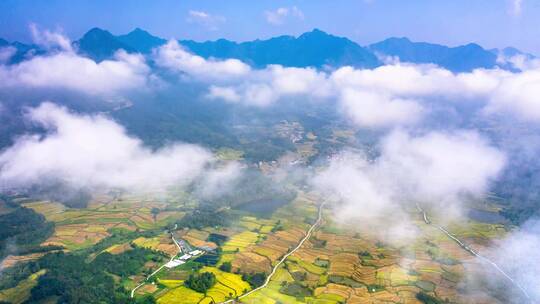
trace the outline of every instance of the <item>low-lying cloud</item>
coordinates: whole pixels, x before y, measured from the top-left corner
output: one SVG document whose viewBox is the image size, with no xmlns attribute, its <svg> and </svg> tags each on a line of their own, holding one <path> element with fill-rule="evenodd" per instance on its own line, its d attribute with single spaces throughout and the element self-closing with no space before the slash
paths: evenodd
<svg viewBox="0 0 540 304">
<path fill-rule="evenodd" d="M 57 32 L 41 31 L 34 25 L 30 25 L 34 42 L 48 50 L 46 54 L 33 56 L 19 63 L 10 65 L 0 64 L 0 89 L 22 88 L 35 89 L 63 89 L 93 95 L 97 95 L 109 97 L 126 94 L 130 91 L 147 89 L 156 79 L 143 56 L 139 54 L 129 54 L 123 50 L 118 50 L 112 58 L 98 63 L 89 58 L 80 55 L 73 49 L 71 41 L 65 36 Z M 7 62 L 12 55 L 9 48 L 0 51 L 0 63 Z"/>
<path fill-rule="evenodd" d="M 511 295 L 511 303 L 538 303 L 540 300 L 540 279 L 538 275 L 540 271 L 540 219 L 531 219 L 518 228 L 503 239 L 496 241 L 492 248 L 488 249 L 486 254 L 498 264 L 516 283 L 512 284 L 503 275 L 490 276 L 487 280 L 493 288 L 498 289 L 503 288 L 510 289 L 506 292 Z"/>
<path fill-rule="evenodd" d="M 361 127 L 389 127 L 413 125 L 428 115 L 432 106 L 444 106 L 457 107 L 473 103 L 479 103 L 483 105 L 480 115 L 507 114 L 527 122 L 536 122 L 540 120 L 540 91 L 540 67 L 530 62 L 526 63 L 522 62 L 523 71 L 513 72 L 497 69 L 479 69 L 466 73 L 455 73 L 431 64 L 404 64 L 399 62 L 372 69 L 357 69 L 350 67 L 342 67 L 329 73 L 312 68 L 296 68 L 270 65 L 263 69 L 252 69 L 247 64 L 235 59 L 222 60 L 206 59 L 192 54 L 173 41 L 156 50 L 156 60 L 161 67 L 181 72 L 209 85 L 207 97 L 235 103 L 264 107 L 292 97 L 299 97 L 311 99 L 337 101 L 346 116 Z"/>
<path fill-rule="evenodd" d="M 39 125 L 47 131 L 45 135 L 27 135 L 17 138 L 14 145 L 0 153 L 0 181 L 4 187 L 19 188 L 26 188 L 53 182 L 63 184 L 75 189 L 88 189 L 105 190 L 113 188 L 137 192 L 144 191 L 164 190 L 172 186 L 186 186 L 204 175 L 223 177 L 233 177 L 239 167 L 226 167 L 226 170 L 213 172 L 216 161 L 211 152 L 199 146 L 179 143 L 170 145 L 154 150 L 147 147 L 138 139 L 127 134 L 123 127 L 107 117 L 100 115 L 82 115 L 74 113 L 63 107 L 48 102 L 29 110 L 27 116 L 28 121 Z M 213 190 L 217 182 L 210 178 L 211 183 L 207 186 L 208 191 Z"/>
<path fill-rule="evenodd" d="M 104 95 L 108 96 L 126 93 L 130 90 L 138 90 L 146 87 L 149 83 L 150 69 L 141 55 L 129 54 L 120 49 L 112 60 L 105 60 L 99 63 L 71 52 L 61 52 L 53 55 L 37 56 L 18 64 L 7 66 L 0 66 L 0 87 L 7 89 L 12 87 L 64 89 L 94 95 Z"/>
<path fill-rule="evenodd" d="M 241 61 L 236 59 L 218 60 L 208 60 L 193 54 L 184 49 L 176 40 L 170 40 L 168 43 L 154 50 L 154 60 L 158 66 L 175 72 L 182 73 L 204 82 L 234 79 L 248 74 L 251 70 L 249 66 Z"/>
<path fill-rule="evenodd" d="M 503 169 L 505 162 L 504 154 L 492 146 L 478 134 L 472 131 L 440 132 L 430 132 L 416 137 L 403 130 L 396 130 L 382 139 L 379 146 L 380 156 L 370 159 L 358 152 L 347 151 L 335 156 L 328 167 L 314 177 L 313 185 L 328 195 L 334 195 L 341 202 L 335 214 L 341 221 L 350 222 L 356 220 L 371 224 L 392 222 L 398 227 L 410 227 L 404 208 L 413 208 L 417 203 L 430 210 L 444 214 L 447 219 L 459 217 L 463 206 L 472 199 L 477 199 L 486 193 L 490 184 Z M 407 228 L 406 233 L 397 235 L 400 241 L 406 235 L 413 236 Z M 390 234 L 396 238 L 396 231 Z"/>
<path fill-rule="evenodd" d="M 342 67 L 332 71 L 271 65 L 261 69 L 256 69 L 237 59 L 206 59 L 192 53 L 173 40 L 159 47 L 147 58 L 140 54 L 128 54 L 120 49 L 112 59 L 97 63 L 88 58 L 78 55 L 67 38 L 59 33 L 39 30 L 34 25 L 31 28 L 35 41 L 49 50 L 48 54 L 33 57 L 14 65 L 0 65 L 0 88 L 8 89 L 13 87 L 66 89 L 96 95 L 123 95 L 130 91 L 152 88 L 161 81 L 156 75 L 168 71 L 179 74 L 181 81 L 188 79 L 200 82 L 208 87 L 205 97 L 239 104 L 266 107 L 294 97 L 319 101 L 336 102 L 337 106 L 350 121 L 360 127 L 375 128 L 391 128 L 399 126 L 414 126 L 430 116 L 433 107 L 459 107 L 473 102 L 483 105 L 478 113 L 466 113 L 472 115 L 507 115 L 528 122 L 538 122 L 540 118 L 540 65 L 533 59 L 521 56 L 513 61 L 523 71 L 513 72 L 497 69 L 478 69 L 468 73 L 453 73 L 443 68 L 428 64 L 419 65 L 396 62 L 373 69 L 358 69 L 351 67 Z M 12 54 L 13 49 L 3 48 L 0 57 L 6 62 Z M 157 63 L 151 67 L 146 61 L 151 60 Z"/>
</svg>

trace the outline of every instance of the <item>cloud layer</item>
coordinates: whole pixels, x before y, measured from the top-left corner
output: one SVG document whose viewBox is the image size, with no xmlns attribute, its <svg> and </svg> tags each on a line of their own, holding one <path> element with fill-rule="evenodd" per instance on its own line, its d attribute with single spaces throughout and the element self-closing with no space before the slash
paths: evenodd
<svg viewBox="0 0 540 304">
<path fill-rule="evenodd" d="M 510 115 L 526 122 L 538 122 L 540 118 L 540 64 L 529 58 L 513 58 L 512 64 L 521 68 L 522 72 L 511 72 L 498 69 L 488 70 L 480 69 L 467 73 L 456 74 L 434 65 L 404 64 L 397 62 L 373 69 L 357 69 L 350 67 L 342 67 L 332 71 L 323 71 L 312 68 L 297 68 L 272 65 L 262 69 L 255 69 L 237 59 L 207 59 L 191 53 L 173 40 L 158 48 L 147 58 L 139 54 L 129 54 L 121 50 L 117 52 L 114 58 L 97 63 L 76 53 L 68 39 L 60 33 L 38 30 L 37 26 L 30 26 L 35 42 L 49 50 L 49 54 L 34 57 L 14 65 L 0 65 L 0 88 L 9 89 L 14 87 L 66 89 L 93 95 L 124 95 L 133 90 L 155 89 L 154 85 L 162 81 L 157 77 L 163 70 L 181 74 L 181 80 L 192 79 L 208 86 L 206 97 L 247 105 L 263 107 L 294 98 L 299 98 L 337 102 L 337 106 L 350 121 L 361 127 L 376 128 L 388 128 L 418 124 L 431 115 L 433 107 L 457 107 L 473 102 L 482 104 L 481 115 Z M 0 60 L 5 62 L 13 53 L 13 49 L 5 48 L 0 51 Z M 211 16 L 204 12 L 192 11 L 192 15 L 204 18 Z M 281 10 L 293 15 L 294 8 Z M 153 61 L 157 64 L 151 67 L 146 61 Z"/>
<path fill-rule="evenodd" d="M 520 63 L 522 67 L 528 67 L 521 72 L 511 72 L 499 69 L 488 70 L 480 69 L 467 73 L 456 74 L 434 65 L 422 65 L 395 63 L 372 69 L 357 69 L 350 67 L 343 67 L 331 72 L 320 71 L 312 68 L 298 68 L 270 65 L 263 69 L 254 69 L 236 59 L 220 60 L 203 58 L 192 54 L 173 41 L 156 51 L 156 60 L 161 67 L 182 73 L 209 85 L 207 97 L 235 103 L 264 107 L 295 97 L 318 100 L 337 101 L 345 116 L 361 127 L 380 127 L 385 128 L 416 124 L 428 115 L 432 107 L 461 107 L 480 102 L 482 109 L 479 115 L 510 115 L 527 122 L 540 122 L 540 66 L 534 65 L 529 61 Z"/>
<path fill-rule="evenodd" d="M 141 55 L 128 54 L 120 49 L 113 60 L 105 60 L 99 63 L 71 52 L 62 52 L 51 55 L 34 57 L 18 64 L 7 66 L 0 66 L 0 87 L 7 89 L 11 87 L 65 89 L 93 95 L 115 95 L 125 93 L 131 90 L 136 90 L 147 87 L 149 83 L 150 69 Z"/>
<path fill-rule="evenodd" d="M 155 150 L 145 147 L 139 139 L 129 136 L 122 126 L 102 115 L 81 115 L 70 112 L 65 108 L 49 103 L 43 103 L 39 107 L 29 110 L 27 117 L 29 121 L 41 125 L 47 132 L 45 136 L 29 135 L 18 138 L 13 146 L 0 153 L 0 181 L 4 186 L 25 188 L 52 182 L 58 182 L 76 189 L 105 189 L 116 188 L 134 191 L 150 191 L 164 189 L 171 186 L 184 186 L 194 181 L 204 174 L 209 174 L 209 169 L 215 162 L 213 155 L 205 149 L 198 146 L 186 144 L 174 144 Z M 221 176 L 234 176 L 236 167 L 229 167 L 224 174 L 217 172 L 210 174 Z M 213 187 L 213 182 L 206 187 Z"/>
<path fill-rule="evenodd" d="M 409 227 L 404 208 L 413 208 L 417 202 L 425 208 L 444 214 L 447 219 L 460 215 L 462 206 L 471 199 L 479 198 L 487 191 L 490 184 L 503 169 L 505 162 L 504 154 L 490 145 L 475 132 L 469 131 L 458 131 L 450 133 L 436 132 L 415 136 L 397 129 L 382 139 L 380 143 L 380 155 L 374 159 L 370 159 L 357 152 L 345 152 L 335 156 L 328 167 L 314 177 L 313 182 L 315 187 L 330 195 L 336 196 L 341 203 L 337 211 L 338 218 L 345 221 L 357 220 L 371 224 L 379 222 L 388 223 L 389 218 L 396 218 L 393 222 L 398 227 Z M 401 234 L 397 234 L 399 239 L 403 239 Z M 412 236 L 408 231 L 406 235 Z"/>
<path fill-rule="evenodd" d="M 150 84 L 156 81 L 155 77 L 143 56 L 139 54 L 129 54 L 123 50 L 118 50 L 112 59 L 107 60 L 97 63 L 90 59 L 77 54 L 73 48 L 70 40 L 59 32 L 41 31 L 34 25 L 29 26 L 35 43 L 48 50 L 47 54 L 32 57 L 19 63 L 11 65 L 0 64 L 0 89 L 8 90 L 12 88 L 45 89 L 58 89 L 78 92 L 86 94 L 110 97 L 124 95 L 133 90 L 144 90 L 149 88 Z M 8 61 L 10 55 L 9 48 L 0 50 L 0 63 Z"/>
<path fill-rule="evenodd" d="M 537 303 L 540 299 L 540 279 L 538 275 L 540 271 L 540 222 L 537 218 L 525 223 L 502 240 L 496 241 L 494 246 L 486 253 L 507 273 L 522 287 L 532 303 Z M 515 285 L 508 285 L 508 281 L 503 277 L 499 275 L 489 277 L 488 280 L 494 288 L 509 288 L 504 286 L 510 286 L 511 292 L 507 292 L 513 294 L 511 303 L 524 303 L 523 292 L 518 289 Z"/>
<path fill-rule="evenodd" d="M 249 66 L 237 59 L 219 60 L 207 60 L 202 57 L 193 54 L 187 51 L 176 41 L 171 40 L 166 44 L 156 49 L 154 53 L 154 60 L 158 66 L 175 72 L 182 73 L 204 82 L 219 81 L 228 81 L 232 79 L 237 79 L 248 74 L 251 70 Z"/>
</svg>

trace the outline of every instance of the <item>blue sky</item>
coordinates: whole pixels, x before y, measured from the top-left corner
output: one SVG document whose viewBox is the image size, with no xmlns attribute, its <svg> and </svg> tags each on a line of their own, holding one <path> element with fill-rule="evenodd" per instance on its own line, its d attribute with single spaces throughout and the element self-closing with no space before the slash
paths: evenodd
<svg viewBox="0 0 540 304">
<path fill-rule="evenodd" d="M 540 0 L 454 0 L 450 1 L 436 0 L 349 0 L 327 1 L 309 0 L 289 1 L 279 0 L 275 1 L 259 0 L 255 1 L 157 0 L 152 1 L 132 0 L 81 0 L 77 1 L 65 0 L 31 1 L 27 0 L 1 0 L 0 5 L 0 37 L 10 40 L 29 41 L 28 25 L 32 22 L 43 28 L 61 29 L 74 40 L 90 28 L 95 26 L 107 29 L 116 34 L 125 33 L 138 26 L 162 37 L 201 40 L 224 38 L 235 40 L 248 40 L 284 34 L 296 35 L 314 28 L 318 28 L 337 35 L 345 36 L 362 44 L 372 43 L 392 36 L 405 36 L 417 41 L 426 41 L 452 45 L 476 42 L 488 48 L 511 46 L 540 55 Z"/>
</svg>

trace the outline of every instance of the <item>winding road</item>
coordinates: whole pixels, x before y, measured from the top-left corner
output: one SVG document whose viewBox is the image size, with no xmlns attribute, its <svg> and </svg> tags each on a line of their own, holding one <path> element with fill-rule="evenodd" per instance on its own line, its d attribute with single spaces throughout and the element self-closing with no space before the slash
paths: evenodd
<svg viewBox="0 0 540 304">
<path fill-rule="evenodd" d="M 238 300 L 245 297 L 266 287 L 277 270 L 286 259 L 295 252 L 302 247 L 302 246 L 311 236 L 313 232 L 320 224 L 322 220 L 322 214 L 323 208 L 326 203 L 326 200 L 319 205 L 318 212 L 318 217 L 316 221 L 310 228 L 307 232 L 305 237 L 301 240 L 295 248 L 281 258 L 277 264 L 273 268 L 271 272 L 266 279 L 263 285 L 260 286 L 238 297 L 238 299 Z M 226 301 L 217 303 L 219 304 L 234 303 L 237 299 L 231 299 Z"/>
<path fill-rule="evenodd" d="M 490 265 L 495 269 L 517 288 L 519 289 L 528 301 L 530 303 L 532 303 L 529 295 L 525 288 L 523 287 L 509 275 L 498 265 L 496 263 L 480 254 L 476 251 L 464 243 L 444 228 L 443 227 L 433 223 L 429 218 L 427 214 L 423 208 L 417 203 L 416 206 L 418 210 L 422 213 L 425 224 L 431 225 L 435 227 L 446 235 L 454 241 L 461 247 L 477 258 Z"/>
</svg>

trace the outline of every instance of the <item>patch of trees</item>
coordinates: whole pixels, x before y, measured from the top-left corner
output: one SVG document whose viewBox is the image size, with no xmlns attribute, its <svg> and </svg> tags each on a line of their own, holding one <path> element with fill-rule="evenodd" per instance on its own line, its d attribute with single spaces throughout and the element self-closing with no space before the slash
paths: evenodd
<svg viewBox="0 0 540 304">
<path fill-rule="evenodd" d="M 20 207 L 18 206 L 20 205 L 13 201 L 13 197 L 17 197 L 15 196 L 11 196 L 4 194 L 0 193 L 0 201 L 1 201 L 7 205 L 7 206 L 11 208 L 15 208 Z"/>
<path fill-rule="evenodd" d="M 18 285 L 18 283 L 30 276 L 32 274 L 40 270 L 39 266 L 36 262 L 30 261 L 32 262 L 24 262 L 18 263 L 11 267 L 2 270 L 0 277 L 0 290 L 2 290 L 14 287 Z"/>
<path fill-rule="evenodd" d="M 420 292 L 416 294 L 416 299 L 425 304 L 438 304 L 449 303 L 446 301 L 443 302 L 443 301 L 428 294 L 424 292 Z"/>
<path fill-rule="evenodd" d="M 256 288 L 263 285 L 266 279 L 266 273 L 264 272 L 260 272 L 256 273 L 249 273 L 251 274 L 243 273 L 242 275 L 242 279 L 247 282 L 249 283 L 252 288 Z"/>
<path fill-rule="evenodd" d="M 189 278 L 184 282 L 185 286 L 194 290 L 198 292 L 204 293 L 213 286 L 216 282 L 216 278 L 214 274 L 210 272 L 202 272 L 204 273 L 196 274 L 190 274 Z"/>
<path fill-rule="evenodd" d="M 224 262 L 223 264 L 219 266 L 219 269 L 226 272 L 231 272 L 232 270 L 232 264 L 229 262 Z"/>
<path fill-rule="evenodd" d="M 38 261 L 40 268 L 47 269 L 47 272 L 38 279 L 38 284 L 31 291 L 31 295 L 28 302 L 34 303 L 54 296 L 58 298 L 57 303 L 110 303 L 115 302 L 115 285 L 112 277 L 99 268 L 85 262 L 85 257 L 72 254 L 67 254 L 60 252 L 58 253 L 48 254 Z"/>
<path fill-rule="evenodd" d="M 15 210 L 7 214 L 0 215 L 0 247 L 0 257 L 19 252 L 24 252 L 29 253 L 44 250 L 57 249 L 51 247 L 39 248 L 39 244 L 53 234 L 54 230 L 54 224 L 46 221 L 45 217 L 29 208 L 21 207 L 17 207 Z"/>
<path fill-rule="evenodd" d="M 187 214 L 181 219 L 177 223 L 179 228 L 184 228 L 184 227 L 197 229 L 201 229 L 207 227 L 223 226 L 227 226 L 230 222 L 232 217 L 227 210 L 221 209 L 217 209 L 213 206 L 208 205 L 200 206 L 191 212 Z"/>
<path fill-rule="evenodd" d="M 526 221 L 528 219 L 535 215 L 539 215 L 538 207 L 528 208 L 509 207 L 499 211 L 499 214 L 508 220 L 513 224 L 515 225 L 519 225 Z"/>
<path fill-rule="evenodd" d="M 285 281 L 284 281 L 279 291 L 284 294 L 285 294 L 298 298 L 303 298 L 312 295 L 313 291 L 307 287 L 303 286 L 301 283 L 297 282 L 293 282 L 289 283 Z"/>
<path fill-rule="evenodd" d="M 151 238 L 159 234 L 161 231 L 155 231 L 149 230 L 140 232 L 127 230 L 122 228 L 114 228 L 107 230 L 111 235 L 108 237 L 101 240 L 93 246 L 86 249 L 81 250 L 80 254 L 88 255 L 94 253 L 98 253 L 115 244 L 119 244 L 128 242 L 136 238 L 141 237 Z"/>
<path fill-rule="evenodd" d="M 283 223 L 282 225 L 281 220 L 278 220 L 276 224 L 271 230 L 271 232 L 275 232 L 284 230 Z"/>
<path fill-rule="evenodd" d="M 229 239 L 227 236 L 219 234 L 214 233 L 210 233 L 207 239 L 207 241 L 213 242 L 219 246 L 221 246 Z"/>
<path fill-rule="evenodd" d="M 23 266 L 17 266 L 6 270 L 9 278 L 18 277 L 26 278 L 29 274 L 34 273 L 42 269 L 47 269 L 46 273 L 39 278 L 36 286 L 32 289 L 28 303 L 34 303 L 53 297 L 57 298 L 57 303 L 155 303 L 153 299 L 144 297 L 136 300 L 130 298 L 128 291 L 114 281 L 112 274 L 124 277 L 139 273 L 147 261 L 161 259 L 160 255 L 148 249 L 136 247 L 117 255 L 106 253 L 99 254 L 92 262 L 88 262 L 89 252 L 85 251 L 70 253 L 59 252 L 47 254 L 35 262 L 31 262 Z M 5 283 L 0 279 L 0 284 Z"/>
<path fill-rule="evenodd" d="M 114 255 L 108 252 L 104 252 L 98 255 L 92 263 L 96 267 L 104 270 L 110 273 L 123 277 L 127 277 L 131 275 L 137 274 L 147 261 L 154 260 L 155 262 L 159 262 L 161 258 L 148 249 L 139 247 L 134 248 L 120 254 Z"/>
<path fill-rule="evenodd" d="M 312 245 L 313 243 L 314 248 L 325 248 L 327 243 L 327 240 L 321 240 L 315 237 L 311 239 Z"/>
</svg>

